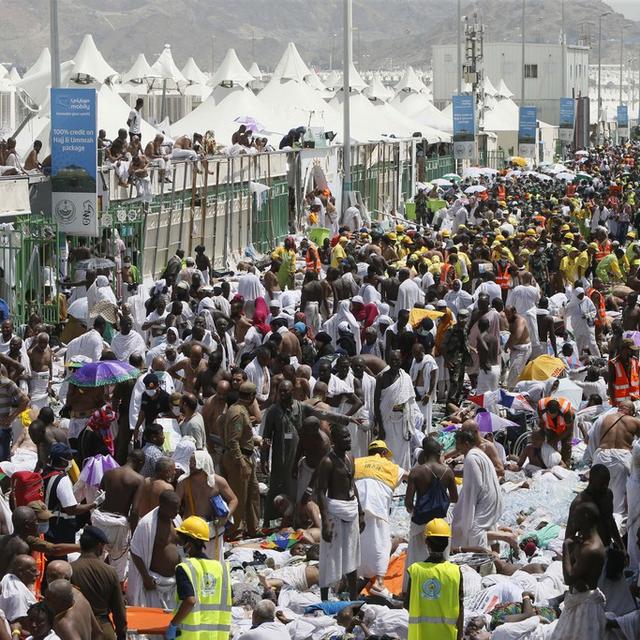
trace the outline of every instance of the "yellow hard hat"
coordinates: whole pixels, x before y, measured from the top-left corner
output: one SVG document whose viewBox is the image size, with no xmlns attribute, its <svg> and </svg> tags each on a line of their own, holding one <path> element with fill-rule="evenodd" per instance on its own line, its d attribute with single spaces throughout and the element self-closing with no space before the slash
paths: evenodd
<svg viewBox="0 0 640 640">
<path fill-rule="evenodd" d="M 449 229 L 446 229 L 441 232 L 442 237 L 450 237 L 451 233 Z"/>
<path fill-rule="evenodd" d="M 561 226 L 561 232 L 566 232 L 570 231 L 570 226 L 567 224 L 565 224 Z"/>
<path fill-rule="evenodd" d="M 536 232 L 534 229 L 530 228 L 528 230 L 527 228 L 526 235 L 529 236 L 536 236 Z"/>
<path fill-rule="evenodd" d="M 197 516 L 190 516 L 184 520 L 180 526 L 176 527 L 176 531 L 192 538 L 204 541 L 208 543 L 210 539 L 209 530 L 209 526 L 205 520 Z"/>
<path fill-rule="evenodd" d="M 384 450 L 387 452 L 391 453 L 385 441 L 383 440 L 376 440 L 371 442 L 368 446 L 368 450 L 369 452 L 373 450 L 379 449 Z"/>
<path fill-rule="evenodd" d="M 570 232 L 569 232 L 565 234 L 564 239 L 567 240 L 574 240 L 574 234 Z"/>
<path fill-rule="evenodd" d="M 446 537 L 450 538 L 452 534 L 450 525 L 447 521 L 441 518 L 437 518 L 428 522 L 425 527 L 424 533 L 425 537 Z"/>
</svg>

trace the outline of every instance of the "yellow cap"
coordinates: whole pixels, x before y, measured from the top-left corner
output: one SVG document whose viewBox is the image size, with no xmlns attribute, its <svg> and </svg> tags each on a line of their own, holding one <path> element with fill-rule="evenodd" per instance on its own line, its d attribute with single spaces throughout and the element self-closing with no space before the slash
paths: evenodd
<svg viewBox="0 0 640 640">
<path fill-rule="evenodd" d="M 561 232 L 566 232 L 570 231 L 570 226 L 567 224 L 563 224 L 561 228 Z"/>
<path fill-rule="evenodd" d="M 205 520 L 197 516 L 190 516 L 184 520 L 180 526 L 176 528 L 176 531 L 192 538 L 207 542 L 210 540 L 209 527 Z"/>
<path fill-rule="evenodd" d="M 528 230 L 527 228 L 526 235 L 529 236 L 536 236 L 536 232 L 534 229 L 530 228 Z"/>
<path fill-rule="evenodd" d="M 391 453 L 385 441 L 383 440 L 375 440 L 370 443 L 368 447 L 369 452 L 376 449 L 381 449 L 386 451 L 387 452 Z"/>
<path fill-rule="evenodd" d="M 497 241 L 504 241 L 505 239 L 503 235 L 502 234 L 498 234 L 495 239 Z"/>
<path fill-rule="evenodd" d="M 446 229 L 442 231 L 441 234 L 443 237 L 450 237 L 451 233 L 449 229 Z"/>
<path fill-rule="evenodd" d="M 574 234 L 570 232 L 568 233 L 566 233 L 564 237 L 565 240 L 573 240 L 574 238 Z"/>
<path fill-rule="evenodd" d="M 451 528 L 447 521 L 441 518 L 437 518 L 428 522 L 425 528 L 424 533 L 425 537 L 451 537 L 452 533 Z"/>
</svg>

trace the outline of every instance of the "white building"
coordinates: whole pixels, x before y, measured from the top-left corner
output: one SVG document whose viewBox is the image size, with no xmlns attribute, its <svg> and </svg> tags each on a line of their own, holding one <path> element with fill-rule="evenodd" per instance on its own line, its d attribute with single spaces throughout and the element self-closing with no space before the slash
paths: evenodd
<svg viewBox="0 0 640 640">
<path fill-rule="evenodd" d="M 559 44 L 525 44 L 525 104 L 538 106 L 538 118 L 556 126 L 559 121 L 559 97 L 587 96 L 589 92 L 589 47 L 566 45 L 563 56 L 563 46 Z M 502 78 L 515 94 L 513 99 L 519 104 L 521 96 L 522 65 L 521 60 L 521 43 L 485 43 L 483 67 L 485 75 L 496 81 Z M 457 59 L 456 44 L 449 45 L 434 45 L 432 49 L 433 87 L 434 104 L 441 108 L 449 102 L 453 94 L 457 92 Z"/>
</svg>

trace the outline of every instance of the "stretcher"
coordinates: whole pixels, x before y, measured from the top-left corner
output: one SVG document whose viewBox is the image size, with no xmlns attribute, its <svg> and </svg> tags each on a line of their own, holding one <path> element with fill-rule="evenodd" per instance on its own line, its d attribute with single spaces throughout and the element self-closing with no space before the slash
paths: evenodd
<svg viewBox="0 0 640 640">
<path fill-rule="evenodd" d="M 173 616 L 173 611 L 167 611 L 161 608 L 127 607 L 126 610 L 128 634 L 145 635 L 164 635 L 165 632 Z"/>
</svg>

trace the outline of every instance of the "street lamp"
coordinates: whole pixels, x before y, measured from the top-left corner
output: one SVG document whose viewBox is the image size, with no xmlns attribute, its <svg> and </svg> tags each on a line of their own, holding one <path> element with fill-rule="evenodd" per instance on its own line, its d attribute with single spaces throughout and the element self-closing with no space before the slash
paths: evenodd
<svg viewBox="0 0 640 640">
<path fill-rule="evenodd" d="M 623 95 L 623 61 L 624 39 L 624 32 L 625 26 L 624 21 L 621 26 L 620 51 L 619 74 L 619 105 L 622 105 Z"/>
<path fill-rule="evenodd" d="M 521 76 L 521 98 L 520 107 L 524 106 L 525 96 L 525 70 L 526 66 L 525 61 L 525 26 L 526 4 L 526 0 L 522 0 L 521 30 L 521 37 L 522 35 L 521 44 L 521 57 L 522 61 Z"/>
<path fill-rule="evenodd" d="M 599 15 L 598 20 L 598 72 L 597 95 L 597 108 L 598 110 L 597 117 L 596 140 L 599 145 L 600 142 L 600 124 L 602 109 L 601 86 L 601 66 L 602 26 L 602 18 L 612 13 L 610 10 Z"/>
</svg>

